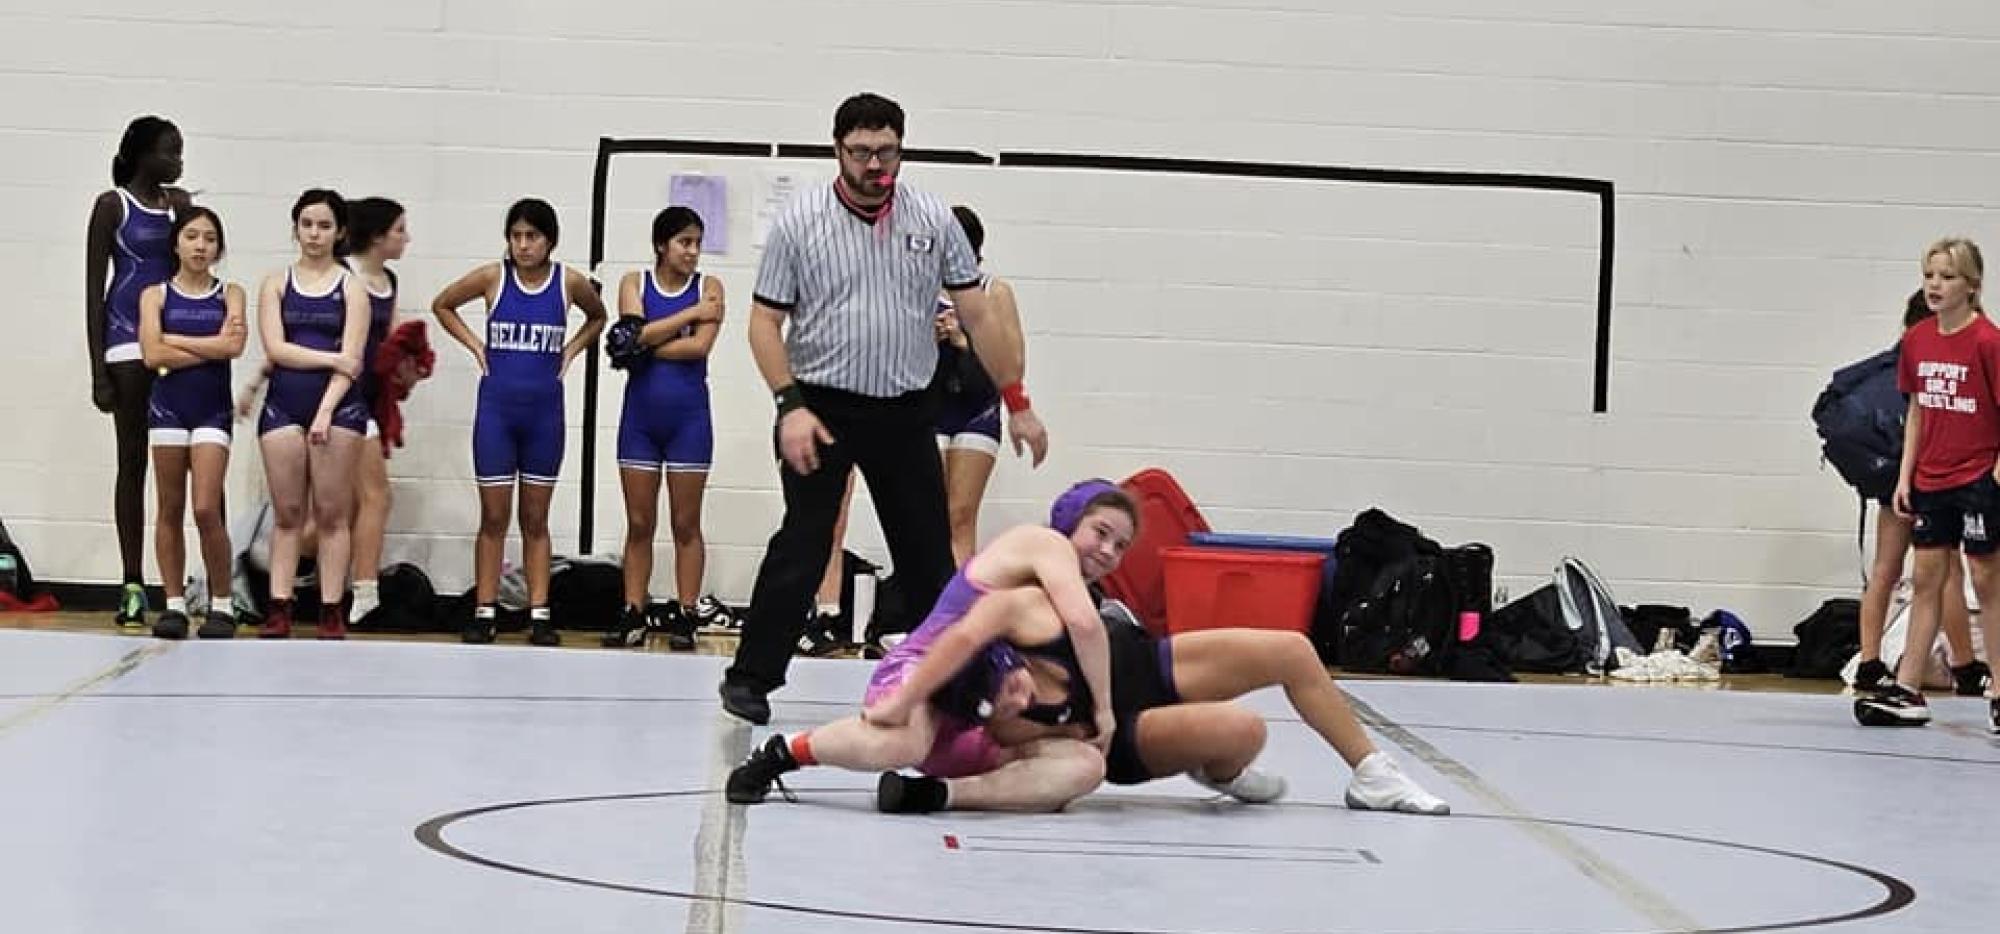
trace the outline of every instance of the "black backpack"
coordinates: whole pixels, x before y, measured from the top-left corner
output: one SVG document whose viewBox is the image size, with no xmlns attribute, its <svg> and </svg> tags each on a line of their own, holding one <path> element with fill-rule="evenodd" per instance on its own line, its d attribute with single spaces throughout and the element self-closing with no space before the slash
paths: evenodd
<svg viewBox="0 0 2000 934">
<path fill-rule="evenodd" d="M 1455 681 L 1510 682 L 1515 680 L 1497 635 L 1488 631 L 1484 623 L 1492 614 L 1493 584 L 1495 557 L 1490 545 L 1474 542 L 1445 549 L 1443 556 L 1444 573 L 1452 588 L 1457 614 L 1474 613 L 1480 622 L 1477 631 L 1470 640 L 1460 641 L 1456 615 L 1446 638 L 1447 650 L 1443 674 Z"/>
<path fill-rule="evenodd" d="M 1444 632 L 1453 614 L 1453 598 L 1436 556 L 1415 556 L 1384 567 L 1370 593 L 1353 603 L 1342 617 L 1342 640 L 1338 649 L 1342 667 L 1351 671 L 1403 674 L 1434 674 L 1441 670 L 1445 647 Z"/>
<path fill-rule="evenodd" d="M 1455 610 L 1476 612 L 1483 618 L 1492 612 L 1493 577 L 1495 557 L 1489 545 L 1475 542 L 1444 549 L 1442 556 L 1444 569 L 1456 599 Z"/>
<path fill-rule="evenodd" d="M 1860 648 L 1859 625 L 1860 603 L 1850 598 L 1829 599 L 1793 629 L 1797 642 L 1792 666 L 1786 673 L 1790 678 L 1838 678 L 1844 665 Z"/>
<path fill-rule="evenodd" d="M 1897 388 L 1898 348 L 1891 348 L 1838 370 L 1813 404 L 1811 415 L 1822 444 L 1822 457 L 1865 499 L 1885 499 L 1893 494 L 1898 478 L 1908 401 Z"/>
<path fill-rule="evenodd" d="M 1462 612 L 1475 612 L 1483 618 L 1490 608 L 1493 555 L 1488 545 L 1473 543 L 1431 554 L 1419 554 L 1384 567 L 1369 594 L 1351 606 L 1343 618 L 1343 637 L 1340 651 L 1345 669 L 1411 675 L 1441 675 L 1460 680 L 1513 681 L 1495 640 L 1483 631 L 1469 642 L 1460 642 L 1459 619 Z"/>
<path fill-rule="evenodd" d="M 1336 539 L 1331 577 L 1322 587 L 1311 627 L 1312 640 L 1323 661 L 1351 666 L 1345 655 L 1347 615 L 1360 601 L 1381 593 L 1386 582 L 1385 572 L 1421 555 L 1435 558 L 1442 554 L 1440 546 L 1413 527 L 1399 521 L 1380 510 L 1372 508 L 1357 514 L 1352 525 L 1340 532 Z"/>
</svg>

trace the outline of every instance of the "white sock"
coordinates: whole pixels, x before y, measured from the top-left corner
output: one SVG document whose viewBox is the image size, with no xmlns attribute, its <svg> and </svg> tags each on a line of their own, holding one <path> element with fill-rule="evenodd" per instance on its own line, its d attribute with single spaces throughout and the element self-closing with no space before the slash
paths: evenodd
<svg viewBox="0 0 2000 934">
<path fill-rule="evenodd" d="M 224 616 L 233 616 L 233 601 L 227 597 L 213 597 L 210 601 L 209 614 Z"/>
<path fill-rule="evenodd" d="M 547 606 L 530 607 L 529 614 L 529 618 L 533 621 L 546 622 L 550 620 L 550 610 Z"/>
<path fill-rule="evenodd" d="M 352 602 L 349 615 L 350 621 L 360 619 L 379 606 L 378 581 L 372 580 L 354 580 L 351 589 Z"/>
<path fill-rule="evenodd" d="M 839 611 L 839 607 L 838 603 L 819 603 L 816 608 L 819 615 L 824 616 L 831 616 L 838 615 Z"/>
<path fill-rule="evenodd" d="M 165 606 L 166 611 L 185 614 L 186 610 L 186 601 L 184 596 L 166 597 Z"/>
<path fill-rule="evenodd" d="M 475 618 L 481 620 L 492 620 L 496 618 L 497 614 L 497 609 L 495 605 L 491 604 L 483 604 L 477 606 L 475 610 Z"/>
</svg>

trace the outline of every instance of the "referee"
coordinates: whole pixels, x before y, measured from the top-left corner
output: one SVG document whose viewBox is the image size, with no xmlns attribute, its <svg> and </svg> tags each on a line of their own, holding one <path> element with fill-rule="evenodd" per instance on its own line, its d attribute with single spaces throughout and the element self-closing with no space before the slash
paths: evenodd
<svg viewBox="0 0 2000 934">
<path fill-rule="evenodd" d="M 988 311 L 975 254 L 945 201 L 897 181 L 905 119 L 899 104 L 866 92 L 845 100 L 835 112 L 833 134 L 839 173 L 831 186 L 800 191 L 775 219 L 759 266 L 748 330 L 754 360 L 777 401 L 776 433 L 786 512 L 760 566 L 738 651 L 719 688 L 726 711 L 758 725 L 769 721 L 768 693 L 781 686 L 825 564 L 850 468 L 858 467 L 868 484 L 899 583 L 905 583 L 912 607 L 927 612 L 953 572 L 946 493 L 934 431 L 934 398 L 925 391 L 937 365 L 934 315 L 940 287 L 949 293 L 1010 413 L 1009 428 L 1017 454 L 1026 445 L 1038 466 L 1046 453 L 1046 434 L 1022 386 L 1023 352 Z"/>
</svg>

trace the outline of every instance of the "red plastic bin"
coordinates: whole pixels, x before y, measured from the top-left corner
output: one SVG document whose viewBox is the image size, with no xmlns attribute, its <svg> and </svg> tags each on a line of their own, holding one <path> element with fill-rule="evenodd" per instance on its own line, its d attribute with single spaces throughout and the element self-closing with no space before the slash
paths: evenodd
<svg viewBox="0 0 2000 934">
<path fill-rule="evenodd" d="M 1160 550 L 1165 573 L 1166 629 L 1171 634 L 1211 628 L 1240 627 L 1308 632 L 1321 584 L 1324 554 L 1171 546 Z"/>
<path fill-rule="evenodd" d="M 1209 532 L 1209 526 L 1192 500 L 1168 472 L 1157 468 L 1146 468 L 1127 478 L 1121 486 L 1133 498 L 1140 511 L 1138 534 L 1130 546 L 1119 568 L 1100 582 L 1108 595 L 1126 603 L 1155 636 L 1164 634 L 1167 611 L 1162 550 L 1188 544 L 1191 533 Z"/>
</svg>

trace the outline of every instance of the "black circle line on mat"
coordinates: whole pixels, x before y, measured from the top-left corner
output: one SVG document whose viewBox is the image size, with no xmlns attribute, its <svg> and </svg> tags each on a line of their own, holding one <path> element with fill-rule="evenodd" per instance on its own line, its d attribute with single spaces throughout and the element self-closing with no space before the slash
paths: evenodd
<svg viewBox="0 0 2000 934">
<path fill-rule="evenodd" d="M 69 701 L 112 700 L 383 701 L 439 702 L 470 701 L 537 703 L 670 704 L 715 704 L 714 697 L 650 697 L 626 695 L 509 695 L 341 692 L 283 693 L 173 692 L 93 692 L 71 696 Z M 1886 758 L 1895 760 L 2000 767 L 2000 759 L 1922 754 L 1897 751 L 1659 736 L 1410 722 L 1400 724 L 1411 729 L 1675 745 Z M 853 700 L 786 699 L 780 703 L 793 706 L 849 708 L 857 706 Z M 0 693 L 0 701 L 47 699 L 56 695 L 47 692 Z M 1302 724 L 1297 717 L 1265 716 L 1266 723 Z"/>
<path fill-rule="evenodd" d="M 780 911 L 810 916 L 951 928 L 1055 934 L 1185 934 L 1136 928 L 1118 929 L 971 921 L 835 909 L 756 899 L 709 895 L 577 877 L 509 863 L 464 850 L 444 840 L 444 831 L 455 823 L 499 812 L 549 806 L 685 797 L 709 796 L 717 791 L 700 789 L 555 798 L 502 803 L 458 811 L 432 818 L 416 827 L 413 835 L 421 845 L 441 855 L 488 868 L 545 880 L 611 891 Z M 1839 924 L 1885 916 L 1910 905 L 1916 893 L 1908 883 L 1879 870 L 1803 853 L 1701 837 L 1550 818 L 1523 818 L 1500 815 L 1457 814 L 1441 820 L 1456 821 L 1478 820 L 1511 823 L 1531 823 L 1703 845 L 1805 862 L 1860 876 L 1881 886 L 1885 895 L 1876 903 L 1851 911 L 1795 921 L 1698 929 L 1681 934 L 1757 934 Z M 1259 807 L 1346 809 L 1345 805 L 1292 802 Z M 815 795 L 875 793 L 871 789 L 797 789 Z M 1105 795 L 1109 800 L 1133 796 Z M 1642 930 L 1618 934 L 1652 934 Z"/>
</svg>

